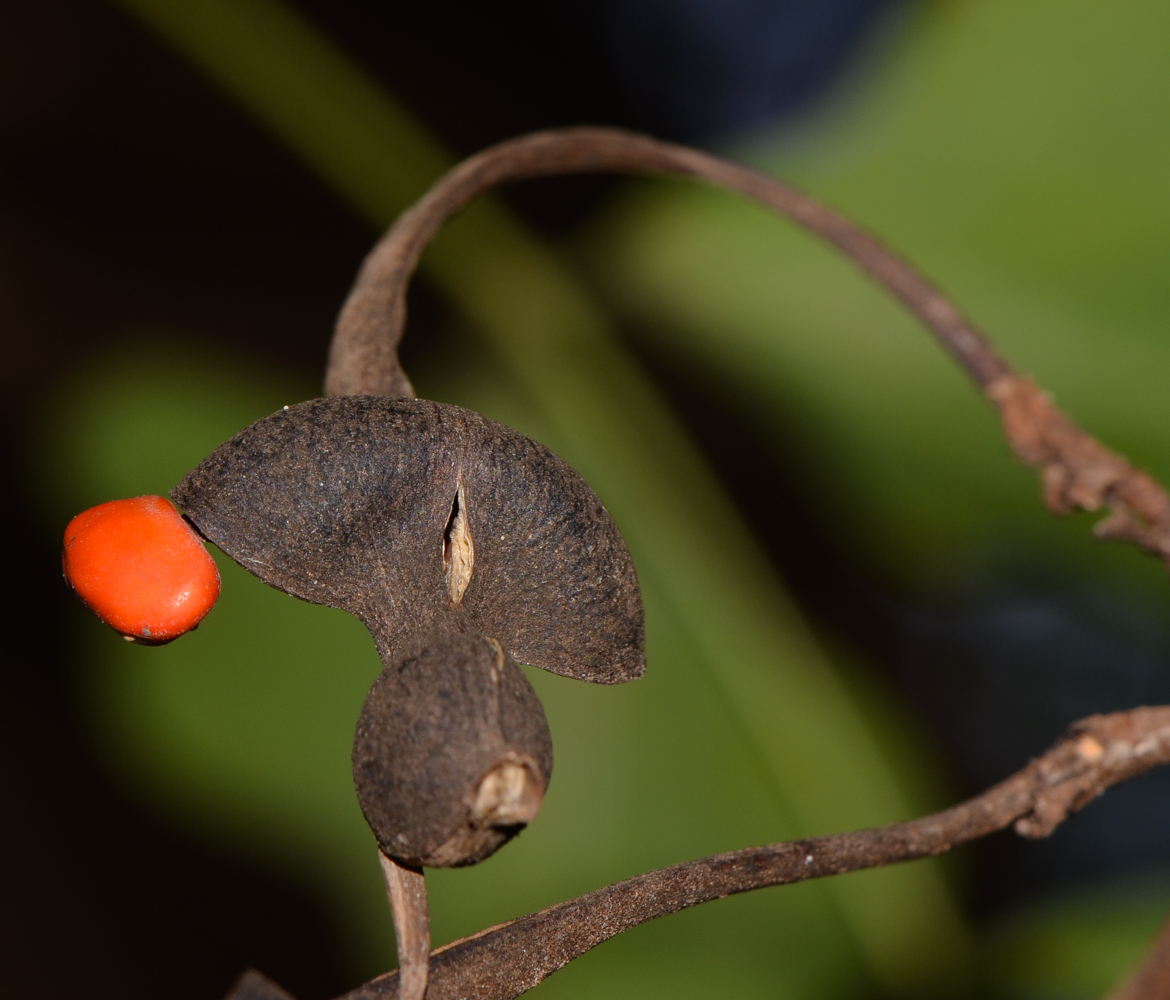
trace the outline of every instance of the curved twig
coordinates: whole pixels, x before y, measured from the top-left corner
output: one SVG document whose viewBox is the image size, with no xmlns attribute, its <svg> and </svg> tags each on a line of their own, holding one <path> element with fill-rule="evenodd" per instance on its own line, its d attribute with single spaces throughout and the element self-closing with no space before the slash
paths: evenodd
<svg viewBox="0 0 1170 1000">
<path fill-rule="evenodd" d="M 337 322 L 326 378 L 327 394 L 412 394 L 395 355 L 406 317 L 405 292 L 423 250 L 444 223 L 482 193 L 500 185 L 540 177 L 580 173 L 683 174 L 744 194 L 786 216 L 832 243 L 897 296 L 930 328 L 982 388 L 1011 373 L 987 342 L 938 291 L 869 233 L 787 184 L 758 171 L 701 151 L 612 128 L 578 128 L 539 132 L 492 146 L 457 165 L 397 221 L 367 257 Z"/>
<path fill-rule="evenodd" d="M 1066 514 L 1078 509 L 1094 511 L 1107 507 L 1111 512 L 1094 526 L 1094 534 L 1099 538 L 1132 542 L 1170 565 L 1170 496 L 1154 478 L 1080 429 L 1033 380 L 1010 374 L 999 379 L 986 388 L 987 395 L 1000 407 L 1006 436 L 1018 457 L 1031 467 L 1040 467 L 1046 505 L 1055 513 Z"/>
<path fill-rule="evenodd" d="M 596 172 L 688 175 L 743 194 L 788 217 L 833 244 L 907 305 L 922 321 L 988 397 L 999 406 L 1009 442 L 1023 462 L 1041 468 L 1046 501 L 1053 513 L 1109 508 L 1111 513 L 1095 526 L 1098 537 L 1130 541 L 1170 564 L 1170 496 L 1153 478 L 1082 431 L 1033 382 L 1014 373 L 983 336 L 939 291 L 872 235 L 786 183 L 736 163 L 697 150 L 610 128 L 579 128 L 536 133 L 493 146 L 456 166 L 394 224 L 366 259 L 337 322 L 326 377 L 327 394 L 382 394 L 413 397 L 413 389 L 396 358 L 406 314 L 406 289 L 424 248 L 444 222 L 481 194 L 498 185 L 542 176 Z"/>
<path fill-rule="evenodd" d="M 932 816 L 879 828 L 745 849 L 649 872 L 435 949 L 431 956 L 427 1000 L 474 997 L 478 1000 L 511 1000 L 591 948 L 646 921 L 731 894 L 937 855 L 1012 825 L 1025 837 L 1043 837 L 1111 786 L 1170 761 L 1170 705 L 1089 717 L 1079 722 L 1042 757 L 978 797 Z M 398 974 L 396 970 L 361 986 L 338 1000 L 387 1000 L 398 996 Z"/>
</svg>

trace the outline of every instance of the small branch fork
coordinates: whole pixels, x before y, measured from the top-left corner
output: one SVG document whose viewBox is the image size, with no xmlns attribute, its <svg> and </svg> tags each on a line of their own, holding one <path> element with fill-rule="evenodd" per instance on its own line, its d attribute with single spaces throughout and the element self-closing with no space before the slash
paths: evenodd
<svg viewBox="0 0 1170 1000">
<path fill-rule="evenodd" d="M 871 234 L 786 183 L 736 163 L 697 150 L 614 129 L 580 128 L 535 133 L 491 147 L 456 166 L 398 221 L 368 255 L 337 322 L 326 377 L 326 394 L 415 395 L 396 357 L 406 317 L 406 290 L 423 250 L 444 223 L 481 194 L 499 185 L 542 176 L 599 172 L 687 175 L 747 196 L 788 217 L 835 246 L 904 303 L 921 320 L 1001 412 L 1006 436 L 1020 460 L 1041 470 L 1047 504 L 1056 513 L 1107 508 L 1111 511 L 1094 529 L 1098 537 L 1132 542 L 1170 565 L 1170 496 L 1154 479 L 1085 433 L 1031 380 L 1015 374 L 979 331 L 935 288 Z"/>
</svg>

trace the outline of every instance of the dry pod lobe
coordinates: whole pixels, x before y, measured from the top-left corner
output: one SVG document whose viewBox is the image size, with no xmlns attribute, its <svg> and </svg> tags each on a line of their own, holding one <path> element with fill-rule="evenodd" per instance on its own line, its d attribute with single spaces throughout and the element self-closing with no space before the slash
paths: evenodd
<svg viewBox="0 0 1170 1000">
<path fill-rule="evenodd" d="M 343 395 L 299 404 L 259 421 L 219 448 L 171 492 L 199 530 L 236 561 L 270 584 L 301 598 L 347 610 L 364 622 L 374 638 L 385 666 L 368 697 L 357 728 L 353 755 L 355 782 L 362 807 L 384 853 L 406 866 L 473 864 L 491 854 L 536 815 L 551 775 L 553 749 L 542 707 L 515 661 L 583 680 L 614 684 L 640 676 L 644 668 L 643 610 L 634 567 L 618 530 L 598 498 L 567 464 L 529 438 L 462 408 L 422 400 Z"/>
<path fill-rule="evenodd" d="M 469 633 L 427 637 L 398 661 L 388 664 L 372 687 L 359 718 L 353 751 L 355 784 L 362 809 L 384 852 L 403 864 L 441 867 L 473 863 L 489 855 L 537 816 L 552 769 L 552 742 L 540 701 L 513 659 L 497 642 Z"/>
</svg>

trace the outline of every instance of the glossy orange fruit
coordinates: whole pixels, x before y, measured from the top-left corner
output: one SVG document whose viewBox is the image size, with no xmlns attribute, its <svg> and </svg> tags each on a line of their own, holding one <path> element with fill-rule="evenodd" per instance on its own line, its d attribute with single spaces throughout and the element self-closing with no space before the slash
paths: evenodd
<svg viewBox="0 0 1170 1000">
<path fill-rule="evenodd" d="M 66 580 L 93 614 L 129 639 L 152 644 L 167 642 L 195 627 L 215 603 L 221 586 L 217 566 L 195 532 L 165 497 L 145 496 L 132 499 L 109 501 L 85 511 L 71 520 L 64 535 L 63 568 Z"/>
</svg>

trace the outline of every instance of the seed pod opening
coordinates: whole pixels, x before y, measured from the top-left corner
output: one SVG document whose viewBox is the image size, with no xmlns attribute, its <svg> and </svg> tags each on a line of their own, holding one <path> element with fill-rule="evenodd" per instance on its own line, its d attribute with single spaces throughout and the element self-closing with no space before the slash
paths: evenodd
<svg viewBox="0 0 1170 1000">
<path fill-rule="evenodd" d="M 566 463 L 531 439 L 463 408 L 421 400 L 364 395 L 311 400 L 258 421 L 214 452 L 171 492 L 173 499 L 202 533 L 240 564 L 270 584 L 303 599 L 342 608 L 360 617 L 374 636 L 385 661 L 420 635 L 457 626 L 495 637 L 517 660 L 580 679 L 614 684 L 640 676 L 644 669 L 643 609 L 634 568 L 624 541 L 598 497 Z"/>
<path fill-rule="evenodd" d="M 491 855 L 537 815 L 552 771 L 552 742 L 542 705 L 512 657 L 494 640 L 460 632 L 432 636 L 415 644 L 405 656 L 387 664 L 371 688 L 358 720 L 352 758 L 355 783 L 361 808 L 384 853 L 403 864 L 445 867 L 473 864 Z"/>
</svg>

